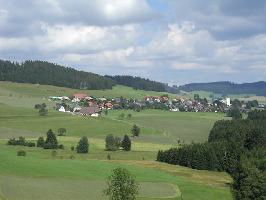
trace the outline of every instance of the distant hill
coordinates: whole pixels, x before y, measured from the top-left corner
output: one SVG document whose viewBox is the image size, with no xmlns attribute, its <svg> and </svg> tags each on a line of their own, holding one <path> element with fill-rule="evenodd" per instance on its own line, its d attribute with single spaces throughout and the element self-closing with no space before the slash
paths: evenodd
<svg viewBox="0 0 266 200">
<path fill-rule="evenodd" d="M 139 77 L 127 76 L 122 76 L 116 75 L 118 76 L 105 76 L 113 80 L 118 84 L 123 85 L 134 88 L 135 89 L 150 91 L 165 92 L 174 93 L 178 93 L 178 89 L 167 85 L 167 84 Z"/>
<path fill-rule="evenodd" d="M 0 60 L 0 81 L 9 81 L 21 83 L 28 83 L 48 85 L 80 89 L 111 89 L 115 85 L 114 81 L 106 77 L 91 73 L 82 71 L 78 71 L 72 68 L 65 67 L 55 64 L 43 61 L 26 61 L 21 64 L 15 63 L 13 62 Z"/>
<path fill-rule="evenodd" d="M 178 93 L 178 88 L 169 86 L 166 84 L 139 77 L 127 76 L 103 76 L 93 73 L 75 70 L 75 69 L 44 61 L 26 61 L 20 64 L 16 62 L 12 62 L 8 61 L 0 60 L 0 81 L 8 81 L 22 83 L 27 83 L 57 86 L 78 89 L 98 90 L 101 89 L 111 89 L 114 85 L 118 84 L 130 87 L 141 90 L 161 92 Z"/>
<path fill-rule="evenodd" d="M 193 83 L 180 86 L 179 89 L 185 91 L 190 92 L 199 90 L 211 92 L 219 94 L 254 94 L 258 96 L 266 96 L 266 82 L 262 81 L 259 82 L 249 83 L 238 84 L 226 81 L 221 82 L 201 83 Z"/>
</svg>

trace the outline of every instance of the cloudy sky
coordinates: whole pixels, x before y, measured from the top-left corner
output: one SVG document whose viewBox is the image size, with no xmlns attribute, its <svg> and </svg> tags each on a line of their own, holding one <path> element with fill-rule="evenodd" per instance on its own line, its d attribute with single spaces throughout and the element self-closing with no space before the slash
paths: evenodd
<svg viewBox="0 0 266 200">
<path fill-rule="evenodd" d="M 266 0 L 99 0 L 95 1 L 85 0 L 44 0 L 40 1 L 32 0 L 0 0 L 0 59 L 4 59 L 20 61 L 31 59 L 45 60 L 61 64 L 81 70 L 110 75 L 125 74 L 140 76 L 173 84 L 181 84 L 193 82 L 203 82 L 227 80 L 240 83 L 266 80 Z"/>
</svg>

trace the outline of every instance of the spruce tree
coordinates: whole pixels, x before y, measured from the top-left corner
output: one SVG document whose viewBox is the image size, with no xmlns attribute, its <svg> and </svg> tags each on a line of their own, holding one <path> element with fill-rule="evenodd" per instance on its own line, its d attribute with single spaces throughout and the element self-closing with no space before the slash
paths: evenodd
<svg viewBox="0 0 266 200">
<path fill-rule="evenodd" d="M 58 147 L 58 142 L 56 136 L 50 128 L 47 133 L 47 136 L 44 146 L 45 149 L 57 149 Z"/>
<path fill-rule="evenodd" d="M 122 148 L 126 151 L 130 151 L 131 149 L 131 142 L 130 138 L 126 135 L 125 135 L 121 144 Z"/>
<path fill-rule="evenodd" d="M 88 138 L 85 136 L 83 136 L 80 140 L 78 144 L 76 150 L 77 148 L 77 153 L 88 153 L 89 149 L 89 147 Z"/>
</svg>

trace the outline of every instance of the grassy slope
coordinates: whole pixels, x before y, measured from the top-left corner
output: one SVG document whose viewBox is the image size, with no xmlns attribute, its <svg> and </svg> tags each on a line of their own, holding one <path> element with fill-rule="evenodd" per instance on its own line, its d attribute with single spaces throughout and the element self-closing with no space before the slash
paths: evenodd
<svg viewBox="0 0 266 200">
<path fill-rule="evenodd" d="M 224 184 L 229 182 L 230 178 L 224 174 L 215 172 L 201 171 L 193 170 L 181 167 L 176 168 L 170 165 L 150 162 L 148 161 L 139 162 L 123 161 L 105 161 L 86 159 L 77 159 L 72 160 L 65 156 L 61 150 L 56 158 L 51 156 L 50 151 L 46 151 L 35 148 L 30 149 L 26 147 L 9 147 L 1 145 L 0 160 L 0 176 L 7 179 L 14 178 L 15 180 L 20 177 L 27 179 L 27 177 L 37 178 L 37 184 L 39 178 L 39 184 L 43 184 L 42 181 L 49 180 L 49 184 L 53 185 L 55 180 L 62 178 L 66 180 L 72 179 L 83 184 L 83 181 L 104 181 L 113 168 L 120 166 L 127 168 L 134 174 L 139 182 L 162 182 L 171 183 L 178 186 L 182 193 L 184 199 L 230 199 L 230 193 Z M 16 150 L 21 149 L 21 148 L 27 150 L 28 154 L 25 158 L 16 156 Z"/>
<path fill-rule="evenodd" d="M 213 113 L 177 112 L 173 112 L 154 110 L 147 110 L 142 112 L 120 111 L 113 111 L 108 113 L 108 118 L 114 119 L 118 119 L 118 116 L 122 113 L 129 114 L 127 113 L 132 113 L 132 118 L 123 120 L 122 122 L 135 123 L 143 127 L 150 128 L 162 132 L 163 137 L 159 137 L 158 135 L 154 135 L 154 140 L 159 141 L 160 143 L 177 141 L 179 139 L 188 143 L 192 141 L 199 142 L 203 142 L 207 140 L 209 132 L 213 125 L 216 120 L 226 119 L 224 114 L 218 113 Z"/>
<path fill-rule="evenodd" d="M 0 80 L 0 95 L 3 94 L 2 96 L 17 95 L 19 96 L 17 97 L 44 97 L 60 95 L 65 95 L 69 96 L 75 93 L 83 93 L 94 96 L 99 97 L 118 97 L 122 96 L 128 98 L 134 98 L 141 99 L 146 96 L 158 96 L 166 93 L 161 92 L 147 91 L 139 90 L 135 90 L 132 88 L 125 86 L 119 85 L 115 86 L 112 90 L 82 90 L 59 87 L 47 85 L 27 84 L 17 83 L 5 82 L 1 82 Z M 168 93 L 170 97 L 172 97 L 176 96 L 174 94 L 170 94 Z"/>
<path fill-rule="evenodd" d="M 8 181 L 9 185 L 4 191 L 13 191 L 25 178 L 26 188 L 21 187 L 17 190 L 32 193 L 31 189 L 38 185 L 42 188 L 46 188 L 47 192 L 55 195 L 59 198 L 70 197 L 74 194 L 79 194 L 80 200 L 89 193 L 78 193 L 87 180 L 92 189 L 85 189 L 81 191 L 99 192 L 101 183 L 114 167 L 121 166 L 126 167 L 137 177 L 138 181 L 166 182 L 178 186 L 183 195 L 183 199 L 231 199 L 230 190 L 224 185 L 231 180 L 226 174 L 212 172 L 200 171 L 158 163 L 153 161 L 158 150 L 169 148 L 175 138 L 198 141 L 206 140 L 208 132 L 214 121 L 223 117 L 222 115 L 201 113 L 174 113 L 158 111 L 147 111 L 133 114 L 132 119 L 118 120 L 119 111 L 113 111 L 103 118 L 90 118 L 73 116 L 50 110 L 48 117 L 40 117 L 32 107 L 36 103 L 45 102 L 50 103 L 45 97 L 52 95 L 69 95 L 78 91 L 70 89 L 46 86 L 0 82 L 0 102 L 5 103 L 0 105 L 0 173 L 2 184 Z M 59 137 L 60 143 L 64 144 L 67 149 L 58 151 L 57 157 L 51 157 L 51 151 L 36 148 L 18 147 L 6 147 L 4 138 L 23 136 L 36 139 L 39 135 L 44 135 L 49 128 L 56 130 L 61 127 L 66 127 L 68 137 Z M 104 138 L 106 134 L 111 133 L 122 136 L 130 133 L 130 129 L 133 123 L 137 123 L 142 127 L 141 137 L 133 140 L 133 152 L 108 152 L 104 151 Z M 128 97 L 142 97 L 146 95 L 152 95 L 148 92 L 138 91 L 119 86 L 110 91 L 96 91 L 90 94 L 97 96 L 105 96 L 109 93 L 115 96 L 128 95 Z M 81 135 L 89 135 L 90 147 L 90 153 L 86 155 L 78 155 L 70 150 L 71 146 L 76 145 L 78 140 Z M 28 153 L 26 158 L 16 157 L 16 151 L 22 148 Z M 60 187 L 65 182 L 69 182 L 70 179 L 77 179 L 77 183 Z M 112 162 L 102 161 L 106 159 L 108 153 L 111 153 Z M 157 190 L 155 186 L 146 191 Z M 69 159 L 71 155 L 75 156 L 74 160 Z M 18 192 L 18 197 L 22 194 Z M 172 200 L 177 198 L 167 198 Z"/>
</svg>

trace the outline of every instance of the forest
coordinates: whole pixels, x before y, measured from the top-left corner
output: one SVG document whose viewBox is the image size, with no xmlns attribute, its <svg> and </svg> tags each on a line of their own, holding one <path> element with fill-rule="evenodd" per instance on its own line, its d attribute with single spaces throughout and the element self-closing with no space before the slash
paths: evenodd
<svg viewBox="0 0 266 200">
<path fill-rule="evenodd" d="M 221 82 L 201 83 L 193 83 L 180 86 L 179 89 L 182 90 L 190 92 L 199 90 L 212 92 L 218 94 L 225 94 L 223 95 L 232 94 L 254 94 L 260 96 L 266 96 L 266 82 L 263 81 L 251 83 L 246 83 L 240 84 L 232 83 L 227 81 L 223 81 Z"/>
<path fill-rule="evenodd" d="M 20 63 L 13 62 L 0 60 L 0 81 L 9 81 L 21 83 L 29 83 L 36 84 L 51 85 L 79 89 L 111 89 L 115 85 L 115 81 L 112 80 L 106 77 L 91 73 L 82 71 L 78 71 L 72 68 L 64 67 L 56 64 L 43 61 L 26 61 L 20 64 Z"/>
<path fill-rule="evenodd" d="M 0 60 L 0 81 L 8 81 L 22 83 L 27 83 L 49 85 L 79 89 L 93 89 L 97 90 L 102 89 L 112 89 L 113 86 L 117 84 L 128 86 L 137 89 L 149 91 L 167 92 L 176 93 L 178 92 L 177 88 L 171 87 L 166 84 L 138 77 L 128 76 L 103 76 L 96 74 L 88 72 L 75 70 L 75 69 L 44 61 L 26 61 L 22 63 Z"/>
<path fill-rule="evenodd" d="M 225 171 L 229 173 L 233 179 L 233 182 L 231 186 L 234 197 L 238 200 L 243 199 L 261 200 L 265 199 L 266 193 L 266 114 L 266 110 L 262 111 L 251 111 L 248 115 L 247 119 L 229 120 L 222 120 L 215 123 L 209 135 L 208 142 L 204 143 L 194 143 L 177 148 L 172 148 L 165 151 L 159 151 L 157 157 L 158 161 L 192 168 L 202 170 Z"/>
<path fill-rule="evenodd" d="M 105 76 L 107 77 L 114 80 L 117 84 L 123 85 L 131 87 L 135 89 L 145 90 L 148 91 L 167 92 L 172 93 L 178 93 L 178 89 L 167 85 L 167 84 L 139 77 L 129 76 L 123 75 L 125 76 L 116 75 L 118 76 Z"/>
</svg>

